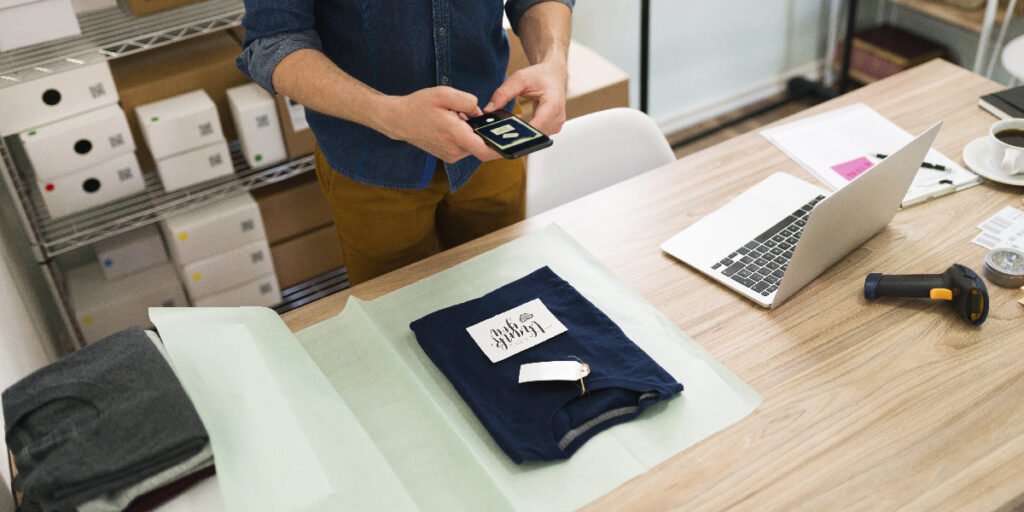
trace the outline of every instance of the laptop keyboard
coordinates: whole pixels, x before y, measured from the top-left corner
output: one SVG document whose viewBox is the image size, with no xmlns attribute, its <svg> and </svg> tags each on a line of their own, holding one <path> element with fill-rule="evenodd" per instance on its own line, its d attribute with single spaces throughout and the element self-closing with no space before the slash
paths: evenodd
<svg viewBox="0 0 1024 512">
<path fill-rule="evenodd" d="M 819 195 L 781 221 L 737 249 L 713 265 L 712 269 L 720 272 L 743 286 L 753 290 L 763 296 L 767 296 L 778 289 L 778 285 L 787 268 L 797 242 L 801 236 L 810 212 L 816 204 L 826 197 Z"/>
</svg>

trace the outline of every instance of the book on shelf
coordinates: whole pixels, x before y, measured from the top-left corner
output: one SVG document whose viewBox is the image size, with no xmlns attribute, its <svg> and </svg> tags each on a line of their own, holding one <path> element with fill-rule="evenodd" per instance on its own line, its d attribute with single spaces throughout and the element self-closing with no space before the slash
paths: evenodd
<svg viewBox="0 0 1024 512">
<path fill-rule="evenodd" d="M 1015 118 L 1024 118 L 1024 85 L 993 93 L 979 97 L 979 106 L 1000 119 Z"/>
</svg>

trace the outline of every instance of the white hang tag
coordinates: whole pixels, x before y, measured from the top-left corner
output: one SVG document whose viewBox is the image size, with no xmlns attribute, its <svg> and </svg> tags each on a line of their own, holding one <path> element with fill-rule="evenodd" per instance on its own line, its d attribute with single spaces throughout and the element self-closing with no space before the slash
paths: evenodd
<svg viewBox="0 0 1024 512">
<path fill-rule="evenodd" d="M 538 298 L 469 327 L 465 329 L 493 364 L 518 353 L 533 347 L 567 331 L 566 327 L 558 320 Z"/>
<path fill-rule="evenodd" d="M 519 383 L 543 381 L 578 381 L 589 375 L 590 370 L 589 366 L 578 361 L 550 361 L 546 362 L 528 363 L 520 366 Z"/>
</svg>

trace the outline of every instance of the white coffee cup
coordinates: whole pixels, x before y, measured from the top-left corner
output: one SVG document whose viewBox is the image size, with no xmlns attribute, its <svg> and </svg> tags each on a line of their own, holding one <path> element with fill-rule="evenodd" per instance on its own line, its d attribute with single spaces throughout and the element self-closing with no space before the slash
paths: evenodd
<svg viewBox="0 0 1024 512">
<path fill-rule="evenodd" d="M 989 134 L 990 148 L 990 163 L 996 168 L 1009 175 L 1014 175 L 1024 173 L 1024 119 L 1018 118 L 999 120 L 991 126 Z M 1007 143 L 1006 131 L 1020 131 L 1019 136 L 1009 140 L 1015 144 Z"/>
</svg>

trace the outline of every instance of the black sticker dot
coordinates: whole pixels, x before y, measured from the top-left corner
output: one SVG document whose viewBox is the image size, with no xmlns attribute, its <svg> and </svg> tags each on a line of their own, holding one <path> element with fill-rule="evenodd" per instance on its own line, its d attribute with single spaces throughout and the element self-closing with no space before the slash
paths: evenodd
<svg viewBox="0 0 1024 512">
<path fill-rule="evenodd" d="M 43 102 L 48 105 L 55 105 L 61 101 L 62 97 L 60 92 L 54 89 L 49 89 L 44 92 L 42 96 Z"/>
<path fill-rule="evenodd" d="M 93 193 L 99 190 L 101 186 L 100 181 L 94 178 L 89 178 L 84 181 L 82 185 L 83 190 L 89 193 Z"/>
<path fill-rule="evenodd" d="M 89 152 L 92 148 L 92 144 L 89 140 L 85 139 L 81 139 L 74 144 L 74 149 L 76 153 L 81 154 L 85 154 Z"/>
</svg>

